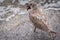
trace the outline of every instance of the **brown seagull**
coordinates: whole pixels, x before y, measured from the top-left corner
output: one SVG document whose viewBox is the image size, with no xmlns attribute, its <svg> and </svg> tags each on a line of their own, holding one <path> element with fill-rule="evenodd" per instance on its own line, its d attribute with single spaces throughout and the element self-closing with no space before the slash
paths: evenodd
<svg viewBox="0 0 60 40">
<path fill-rule="evenodd" d="M 55 39 L 53 38 L 55 38 L 57 33 L 49 29 L 49 23 L 47 22 L 47 18 L 45 14 L 44 16 L 44 14 L 40 8 L 39 9 L 35 3 L 26 3 L 26 5 L 29 15 L 30 20 L 31 20 L 35 27 L 34 32 L 36 31 L 36 28 L 38 28 L 43 31 L 48 32 L 50 36 L 52 39 L 53 40 Z"/>
</svg>

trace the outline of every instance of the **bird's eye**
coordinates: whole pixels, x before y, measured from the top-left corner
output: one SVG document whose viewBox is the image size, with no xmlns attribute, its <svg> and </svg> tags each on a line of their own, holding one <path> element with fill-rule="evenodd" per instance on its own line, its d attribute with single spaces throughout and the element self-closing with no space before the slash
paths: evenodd
<svg viewBox="0 0 60 40">
<path fill-rule="evenodd" d="M 32 5 L 31 3 L 30 5 Z"/>
</svg>

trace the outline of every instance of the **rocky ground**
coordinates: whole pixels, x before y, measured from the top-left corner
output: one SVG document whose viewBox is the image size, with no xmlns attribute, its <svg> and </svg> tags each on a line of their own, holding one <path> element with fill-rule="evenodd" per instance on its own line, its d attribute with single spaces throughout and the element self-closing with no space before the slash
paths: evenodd
<svg viewBox="0 0 60 40">
<path fill-rule="evenodd" d="M 36 30 L 36 32 L 33 32 L 34 28 L 34 26 L 30 20 L 29 21 L 29 17 L 28 14 L 21 14 L 19 20 L 20 18 L 20 24 L 19 24 L 16 26 L 10 29 L 11 30 L 6 29 L 2 29 L 0 32 L 0 40 L 51 40 L 51 39 L 48 34 L 49 33 L 46 33 L 42 31 L 39 29 Z M 58 36 L 54 39 L 56 40 L 60 40 L 59 37 L 60 39 L 60 35 L 56 35 Z M 50 15 L 50 17 L 51 17 L 51 16 Z M 13 25 L 14 25 L 14 24 L 13 23 Z M 5 27 L 5 26 L 4 25 L 4 27 Z"/>
<path fill-rule="evenodd" d="M 30 20 L 29 19 L 28 15 L 26 14 L 22 15 L 20 15 L 20 24 L 16 26 L 10 30 L 6 29 L 2 29 L 0 32 L 0 40 L 50 40 L 49 36 L 47 36 L 49 35 L 43 32 L 38 29 L 37 28 L 37 33 L 33 32 L 34 28 L 34 27 Z"/>
</svg>

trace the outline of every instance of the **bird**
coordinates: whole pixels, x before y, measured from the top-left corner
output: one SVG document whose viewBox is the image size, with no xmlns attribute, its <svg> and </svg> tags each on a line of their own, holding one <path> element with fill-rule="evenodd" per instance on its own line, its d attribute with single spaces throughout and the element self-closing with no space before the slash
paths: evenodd
<svg viewBox="0 0 60 40">
<path fill-rule="evenodd" d="M 45 15 L 44 14 L 43 10 L 37 6 L 37 4 L 33 2 L 29 3 L 27 3 L 25 4 L 28 12 L 29 13 L 29 17 L 34 26 L 35 26 L 34 31 L 35 33 L 37 28 L 38 28 L 42 31 L 44 31 L 48 33 L 49 33 L 50 36 L 52 40 L 56 40 L 55 39 L 57 33 L 56 32 L 49 29 L 49 22 L 47 20 L 47 16 Z"/>
</svg>

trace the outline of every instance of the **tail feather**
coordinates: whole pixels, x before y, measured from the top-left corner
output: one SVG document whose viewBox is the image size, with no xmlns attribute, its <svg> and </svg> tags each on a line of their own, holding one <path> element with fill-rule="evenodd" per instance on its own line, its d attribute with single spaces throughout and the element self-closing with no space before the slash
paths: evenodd
<svg viewBox="0 0 60 40">
<path fill-rule="evenodd" d="M 56 37 L 57 34 L 59 34 L 53 31 L 50 31 L 49 33 L 51 38 L 53 39 L 51 40 L 54 40 Z"/>
<path fill-rule="evenodd" d="M 57 32 L 51 31 L 50 32 L 50 33 L 55 34 L 57 34 Z"/>
</svg>

